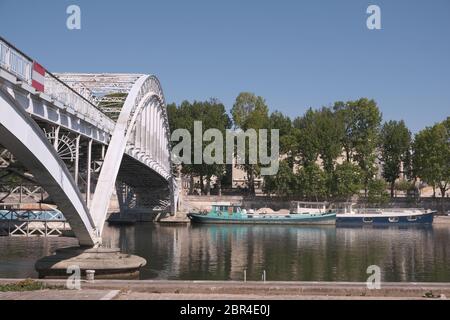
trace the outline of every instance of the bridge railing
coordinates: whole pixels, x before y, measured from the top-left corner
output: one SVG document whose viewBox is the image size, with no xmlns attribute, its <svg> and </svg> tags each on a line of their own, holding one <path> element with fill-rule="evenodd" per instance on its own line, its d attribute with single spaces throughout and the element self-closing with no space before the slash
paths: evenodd
<svg viewBox="0 0 450 320">
<path fill-rule="evenodd" d="M 67 109 L 80 116 L 89 122 L 105 129 L 105 131 L 112 132 L 116 123 L 105 114 L 93 103 L 49 72 L 45 69 L 44 93 L 53 99 L 65 105 Z M 24 54 L 0 37 L 0 67 L 13 74 L 23 81 L 32 86 L 33 74 L 33 68 L 34 60 Z"/>
<path fill-rule="evenodd" d="M 19 78 L 31 84 L 32 74 L 32 61 L 18 51 L 13 48 L 5 42 L 0 39 L 0 63 L 1 67 L 15 75 Z"/>
<path fill-rule="evenodd" d="M 54 99 L 64 104 L 75 113 L 80 114 L 94 123 L 110 132 L 114 130 L 115 123 L 92 103 L 90 102 L 84 97 L 79 94 L 63 82 L 50 73 L 46 72 L 45 81 L 45 93 Z"/>
</svg>

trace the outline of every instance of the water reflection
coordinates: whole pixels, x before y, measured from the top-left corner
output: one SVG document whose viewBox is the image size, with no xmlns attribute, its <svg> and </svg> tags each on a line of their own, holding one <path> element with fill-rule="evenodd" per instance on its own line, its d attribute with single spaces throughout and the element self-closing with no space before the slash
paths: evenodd
<svg viewBox="0 0 450 320">
<path fill-rule="evenodd" d="M 36 278 L 38 275 L 34 268 L 34 263 L 40 258 L 50 254 L 58 248 L 77 245 L 78 241 L 73 238 L 42 238 L 32 237 L 28 238 L 24 237 L 0 237 L 0 278 Z"/>
<path fill-rule="evenodd" d="M 125 227 L 106 227 L 104 233 L 104 245 L 111 247 L 119 247 L 124 251 L 137 254 L 147 259 L 148 263 L 141 273 L 142 279 L 227 280 L 243 280 L 243 273 L 246 268 L 248 280 L 260 280 L 264 269 L 267 274 L 267 280 L 304 281 L 365 281 L 368 276 L 365 271 L 369 265 L 377 265 L 381 267 L 383 281 L 437 281 L 450 282 L 450 276 L 450 229 L 446 226 L 437 226 L 425 228 L 350 228 L 289 226 L 211 225 L 176 226 L 160 225 L 148 223 Z M 0 277 L 21 277 L 36 276 L 33 267 L 35 261 L 42 256 L 47 255 L 57 248 L 76 244 L 75 239 L 63 238 L 13 238 L 1 237 L 0 242 Z"/>
<path fill-rule="evenodd" d="M 450 239 L 450 231 L 448 227 L 408 228 L 353 228 L 237 225 L 169 226 L 142 224 L 120 230 L 120 243 L 124 249 L 145 257 L 149 263 L 142 272 L 141 278 L 151 279 L 242 280 L 245 268 L 248 280 L 260 280 L 262 272 L 266 270 L 268 280 L 305 281 L 365 281 L 368 276 L 365 271 L 369 265 L 377 265 L 381 267 L 383 281 L 450 281 L 450 249 L 446 246 Z"/>
</svg>

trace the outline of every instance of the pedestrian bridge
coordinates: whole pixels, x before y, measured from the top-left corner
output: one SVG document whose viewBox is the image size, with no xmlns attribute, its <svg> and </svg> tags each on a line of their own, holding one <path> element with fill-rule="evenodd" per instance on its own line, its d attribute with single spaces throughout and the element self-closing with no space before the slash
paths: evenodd
<svg viewBox="0 0 450 320">
<path fill-rule="evenodd" d="M 94 246 L 101 244 L 101 236 L 112 195 L 116 193 L 121 210 L 177 210 L 177 185 L 171 170 L 169 128 L 163 92 L 156 76 L 141 74 L 53 74 L 2 38 L 0 38 L 0 159 L 0 163 L 12 163 L 16 161 L 26 168 L 27 177 L 34 180 L 47 192 L 50 199 L 64 214 L 81 245 Z M 0 173 L 0 179 L 13 171 L 12 166 L 5 165 Z"/>
</svg>

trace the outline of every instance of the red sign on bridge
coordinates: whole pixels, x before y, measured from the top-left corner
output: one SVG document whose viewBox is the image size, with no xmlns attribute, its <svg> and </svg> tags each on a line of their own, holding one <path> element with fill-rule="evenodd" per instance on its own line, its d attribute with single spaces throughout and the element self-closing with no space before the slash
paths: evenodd
<svg viewBox="0 0 450 320">
<path fill-rule="evenodd" d="M 37 91 L 44 92 L 45 74 L 45 69 L 38 63 L 34 61 L 33 63 L 32 78 L 32 87 L 36 89 Z"/>
</svg>

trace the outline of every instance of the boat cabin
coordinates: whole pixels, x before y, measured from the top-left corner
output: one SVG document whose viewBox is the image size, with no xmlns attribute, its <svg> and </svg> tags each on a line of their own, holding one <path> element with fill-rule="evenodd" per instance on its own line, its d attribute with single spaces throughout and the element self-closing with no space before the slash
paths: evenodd
<svg viewBox="0 0 450 320">
<path fill-rule="evenodd" d="M 216 213 L 225 214 L 227 213 L 231 215 L 231 214 L 238 213 L 238 214 L 242 212 L 240 205 L 223 202 L 224 203 L 218 203 L 212 204 L 212 207 L 211 212 Z"/>
<path fill-rule="evenodd" d="M 328 203 L 324 202 L 308 202 L 296 201 L 292 201 L 291 204 L 291 212 L 296 214 L 309 213 L 326 213 L 327 211 Z"/>
</svg>

